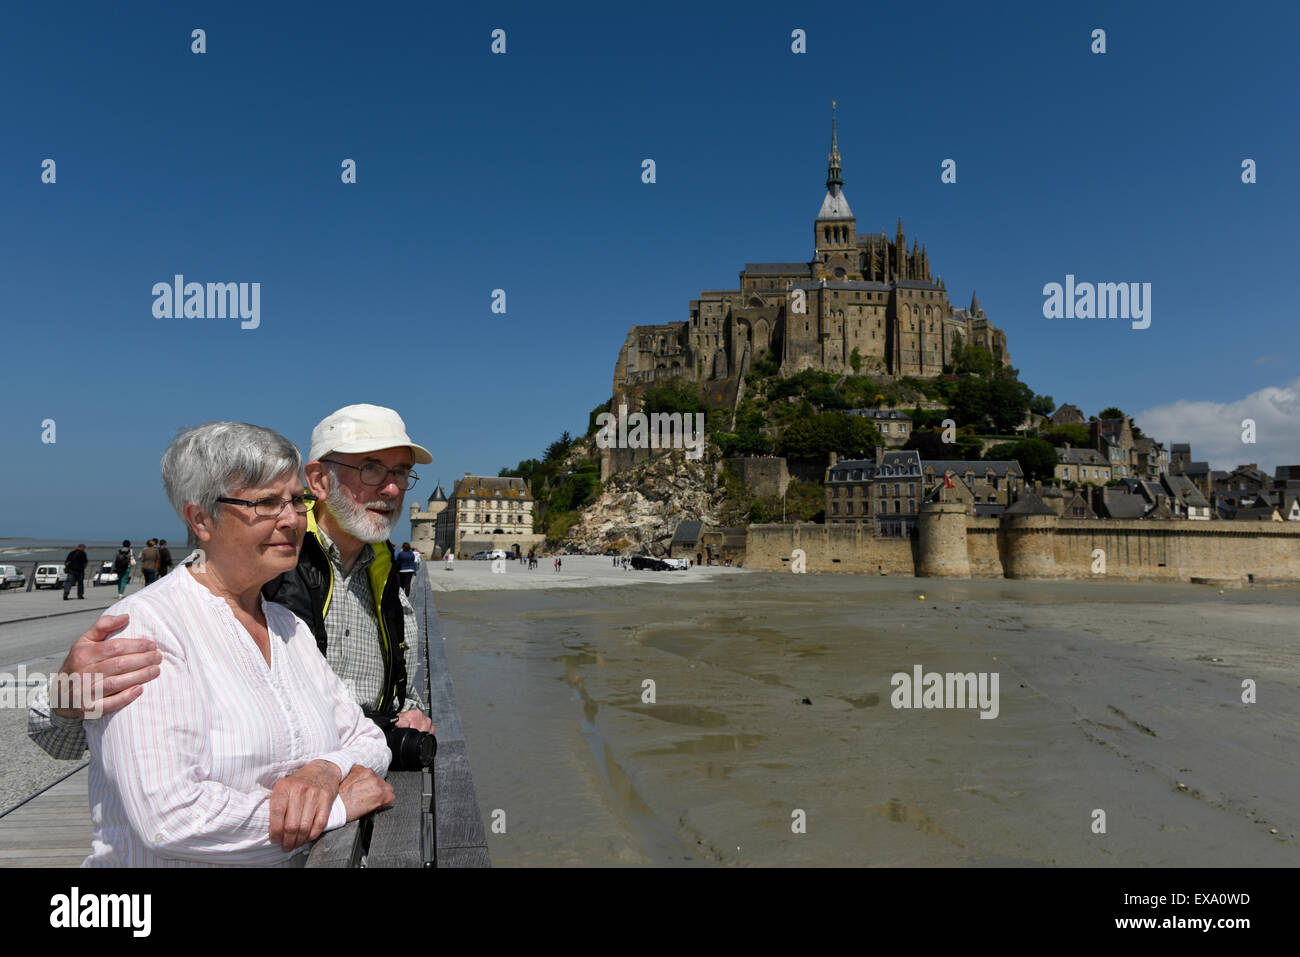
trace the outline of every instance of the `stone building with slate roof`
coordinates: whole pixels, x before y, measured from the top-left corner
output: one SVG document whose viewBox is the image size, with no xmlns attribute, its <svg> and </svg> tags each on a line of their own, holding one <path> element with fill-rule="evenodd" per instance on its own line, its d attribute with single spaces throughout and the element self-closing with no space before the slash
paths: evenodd
<svg viewBox="0 0 1300 957">
<path fill-rule="evenodd" d="M 1067 424 L 1087 425 L 1087 421 L 1080 409 L 1072 404 L 1066 403 L 1061 406 L 1050 418 L 1051 425 L 1056 426 Z"/>
<path fill-rule="evenodd" d="M 912 434 L 912 418 L 906 412 L 895 409 L 849 409 L 846 414 L 869 418 L 875 424 L 881 435 L 886 446 L 891 448 L 905 445 Z"/>
<path fill-rule="evenodd" d="M 1113 479 L 1111 462 L 1095 449 L 1072 448 L 1067 442 L 1064 447 L 1058 451 L 1058 463 L 1054 469 L 1054 477 L 1064 482 L 1101 485 Z"/>
<path fill-rule="evenodd" d="M 916 450 L 888 451 L 880 448 L 875 460 L 836 460 L 827 470 L 825 478 L 825 523 L 831 525 L 870 525 L 875 535 L 886 537 L 909 537 L 916 526 L 919 504 L 951 475 L 954 485 L 940 500 L 963 503 L 976 517 L 995 517 L 1015 500 L 1024 483 L 1023 473 L 1017 461 L 921 460 Z"/>
<path fill-rule="evenodd" d="M 844 190 L 834 116 L 825 197 L 814 221 L 814 253 L 807 261 L 746 263 L 736 289 L 706 290 L 689 303 L 687 321 L 632 327 L 619 353 L 613 381 L 614 408 L 625 402 L 636 409 L 636 393 L 649 382 L 674 376 L 709 384 L 708 393 L 730 405 L 750 364 L 763 357 L 773 360 L 784 377 L 808 369 L 851 375 L 854 349 L 862 359 L 861 373 L 878 377 L 937 376 L 951 359 L 954 342 L 984 347 L 1004 366 L 1010 362 L 1005 333 L 993 325 L 973 293 L 967 308 L 954 307 L 941 277 L 933 273 L 926 248 L 913 239 L 909 249 L 900 218 L 893 240 L 885 232 L 861 234 Z"/>
<path fill-rule="evenodd" d="M 533 520 L 534 501 L 526 481 L 518 477 L 483 477 L 465 473 L 464 478 L 457 480 L 444 508 L 438 513 L 435 532 L 435 557 L 442 557 L 448 549 L 453 549 L 458 558 L 465 558 L 474 552 L 494 548 L 515 552 L 527 552 L 530 548 L 540 546 L 546 536 L 534 533 Z"/>
</svg>

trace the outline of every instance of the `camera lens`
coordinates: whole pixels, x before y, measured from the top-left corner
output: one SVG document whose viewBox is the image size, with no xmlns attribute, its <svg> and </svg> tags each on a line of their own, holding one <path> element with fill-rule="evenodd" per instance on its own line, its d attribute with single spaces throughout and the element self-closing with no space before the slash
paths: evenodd
<svg viewBox="0 0 1300 957">
<path fill-rule="evenodd" d="M 432 766 L 436 755 L 437 742 L 434 735 L 409 728 L 394 728 L 387 729 L 386 736 L 392 756 L 391 771 L 418 771 Z"/>
</svg>

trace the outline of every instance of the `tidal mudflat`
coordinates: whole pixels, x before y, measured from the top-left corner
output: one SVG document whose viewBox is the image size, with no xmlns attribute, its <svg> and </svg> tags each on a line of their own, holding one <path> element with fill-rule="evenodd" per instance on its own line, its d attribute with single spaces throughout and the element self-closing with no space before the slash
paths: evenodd
<svg viewBox="0 0 1300 957">
<path fill-rule="evenodd" d="M 1300 674 L 1295 635 L 1300 591 L 1112 582 L 973 581 L 747 573 L 678 585 L 440 592 L 438 606 L 494 865 L 1277 866 L 1300 864 Z M 913 675 L 918 665 L 924 674 L 998 675 L 997 717 L 982 718 L 979 706 L 896 708 L 897 674 Z M 505 833 L 491 832 L 494 811 L 504 811 Z M 1242 702 L 1246 681 L 1253 682 L 1255 703 Z"/>
</svg>

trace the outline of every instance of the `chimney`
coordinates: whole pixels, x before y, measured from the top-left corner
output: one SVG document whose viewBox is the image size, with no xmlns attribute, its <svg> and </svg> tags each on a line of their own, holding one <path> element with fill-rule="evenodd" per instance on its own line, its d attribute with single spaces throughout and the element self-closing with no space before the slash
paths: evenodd
<svg viewBox="0 0 1300 957">
<path fill-rule="evenodd" d="M 1064 445 L 1063 446 L 1064 450 L 1069 451 L 1071 448 L 1071 444 L 1067 441 L 1062 444 Z"/>
<path fill-rule="evenodd" d="M 838 456 L 836 452 L 832 451 L 829 454 L 829 466 L 833 468 L 837 464 Z"/>
</svg>

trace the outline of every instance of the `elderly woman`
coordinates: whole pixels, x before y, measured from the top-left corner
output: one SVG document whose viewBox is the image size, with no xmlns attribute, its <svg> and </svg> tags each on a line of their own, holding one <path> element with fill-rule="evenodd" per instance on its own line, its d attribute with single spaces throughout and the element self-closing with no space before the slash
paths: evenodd
<svg viewBox="0 0 1300 957">
<path fill-rule="evenodd" d="M 83 866 L 301 866 L 309 843 L 325 831 L 392 803 L 393 790 L 382 778 L 392 758 L 382 733 L 363 713 L 318 650 L 310 628 L 283 606 L 261 599 L 262 585 L 295 566 L 306 523 L 300 457 L 295 445 L 270 430 L 242 423 L 216 422 L 182 432 L 163 455 L 162 473 L 169 500 L 199 539 L 198 559 L 112 607 L 111 613 L 130 613 L 130 624 L 114 638 L 150 638 L 162 654 L 159 677 L 144 685 L 140 697 L 125 709 L 85 724 L 91 750 L 90 793 L 94 830 L 92 852 Z"/>
</svg>

